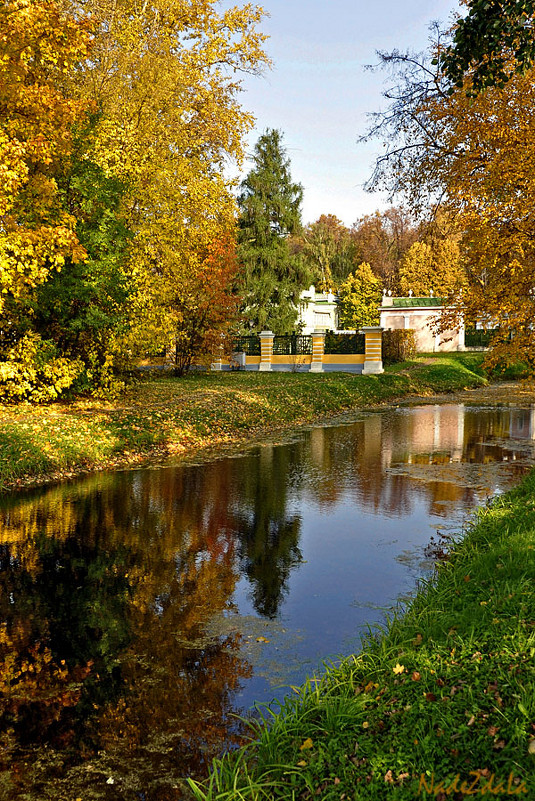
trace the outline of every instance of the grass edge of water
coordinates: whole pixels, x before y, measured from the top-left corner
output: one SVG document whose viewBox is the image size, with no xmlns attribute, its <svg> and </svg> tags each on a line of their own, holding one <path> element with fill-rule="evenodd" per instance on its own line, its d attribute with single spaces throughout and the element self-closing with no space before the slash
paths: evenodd
<svg viewBox="0 0 535 801">
<path fill-rule="evenodd" d="M 217 759 L 207 783 L 188 782 L 198 801 L 281 799 L 379 799 L 391 794 L 407 801 L 416 797 L 463 798 L 462 783 L 479 771 L 475 793 L 502 797 L 535 792 L 535 695 L 532 690 L 535 678 L 535 471 L 518 486 L 478 512 L 477 519 L 455 543 L 450 561 L 439 566 L 434 579 L 422 585 L 410 605 L 393 616 L 384 627 L 371 630 L 360 655 L 349 657 L 338 668 L 328 667 L 320 682 L 309 680 L 272 715 L 253 729 L 254 741 L 240 752 Z"/>
</svg>

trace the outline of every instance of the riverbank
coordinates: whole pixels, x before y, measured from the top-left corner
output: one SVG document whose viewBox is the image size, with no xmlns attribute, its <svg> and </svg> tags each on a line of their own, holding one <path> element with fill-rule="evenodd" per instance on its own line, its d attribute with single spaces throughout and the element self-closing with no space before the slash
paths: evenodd
<svg viewBox="0 0 535 801">
<path fill-rule="evenodd" d="M 468 353 L 413 360 L 396 366 L 379 376 L 362 376 L 340 373 L 325 374 L 257 373 L 196 374 L 181 379 L 161 376 L 141 381 L 117 402 L 79 401 L 42 406 L 23 404 L 13 407 L 0 407 L 0 491 L 49 483 L 86 472 L 165 462 L 170 459 L 215 458 L 222 452 L 243 447 L 247 443 L 335 417 L 355 410 L 412 396 L 424 396 L 486 385 L 481 369 L 482 353 Z"/>
<path fill-rule="evenodd" d="M 453 543 L 448 561 L 440 563 L 434 580 L 421 587 L 410 607 L 364 643 L 363 651 L 337 668 L 329 668 L 321 681 L 310 680 L 286 701 L 279 714 L 266 713 L 266 720 L 253 729 L 254 743 L 217 763 L 209 781 L 201 786 L 192 785 L 196 798 L 205 801 L 279 799 L 308 799 L 376 801 L 391 796 L 409 801 L 416 798 L 461 799 L 470 796 L 535 798 L 535 489 L 535 474 L 529 475 L 521 485 L 482 509 L 464 537 Z"/>
</svg>

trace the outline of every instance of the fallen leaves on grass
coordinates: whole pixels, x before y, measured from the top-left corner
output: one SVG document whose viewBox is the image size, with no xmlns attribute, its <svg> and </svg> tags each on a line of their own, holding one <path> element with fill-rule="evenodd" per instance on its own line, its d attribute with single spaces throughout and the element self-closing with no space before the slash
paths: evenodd
<svg viewBox="0 0 535 801">
<path fill-rule="evenodd" d="M 310 738 L 306 738 L 300 747 L 300 751 L 308 750 L 312 748 L 313 748 L 313 740 Z"/>
</svg>

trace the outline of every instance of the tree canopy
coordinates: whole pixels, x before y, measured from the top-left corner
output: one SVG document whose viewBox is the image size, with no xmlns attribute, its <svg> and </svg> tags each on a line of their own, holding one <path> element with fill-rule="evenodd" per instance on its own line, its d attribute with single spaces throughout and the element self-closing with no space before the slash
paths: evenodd
<svg viewBox="0 0 535 801">
<path fill-rule="evenodd" d="M 239 104 L 240 73 L 256 71 L 267 62 L 262 46 L 265 36 L 255 29 L 263 15 L 262 8 L 248 4 L 219 12 L 217 0 L 156 0 L 149 5 L 126 0 L 84 0 L 82 7 L 100 21 L 92 50 L 92 67 L 82 75 L 81 93 L 103 110 L 95 148 L 97 162 L 107 171 L 116 174 L 127 186 L 126 202 L 127 222 L 134 235 L 130 248 L 129 267 L 136 285 L 131 346 L 159 349 L 194 323 L 186 315 L 195 313 L 195 306 L 184 300 L 207 284 L 197 279 L 203 275 L 215 242 L 228 241 L 235 227 L 235 199 L 225 170 L 229 160 L 240 162 L 243 157 L 243 140 L 254 120 Z"/>
<path fill-rule="evenodd" d="M 0 217 L 0 396 L 51 399 L 77 380 L 79 388 L 94 389 L 109 383 L 113 370 L 130 354 L 159 349 L 193 331 L 198 306 L 187 300 L 195 293 L 201 306 L 213 300 L 208 274 L 229 296 L 218 298 L 226 316 L 235 306 L 229 266 L 234 247 L 236 207 L 232 184 L 225 172 L 226 163 L 243 159 L 243 139 L 253 119 L 239 104 L 240 73 L 258 71 L 267 61 L 263 48 L 264 35 L 256 29 L 264 11 L 249 4 L 220 11 L 216 0 L 155 0 L 150 5 L 120 0 L 9 0 L 0 10 Z M 225 326 L 218 316 L 204 316 L 204 333 L 188 338 L 202 348 L 214 342 L 206 327 L 210 317 L 220 337 Z"/>
<path fill-rule="evenodd" d="M 471 74 L 471 88 L 477 91 L 489 86 L 503 86 L 514 71 L 525 73 L 535 60 L 535 32 L 534 25 L 535 3 L 531 0 L 467 0 L 468 14 L 457 21 L 454 29 L 452 42 L 441 55 L 440 61 L 447 77 L 458 87 L 462 87 L 465 75 Z"/>
<path fill-rule="evenodd" d="M 460 251 L 457 242 L 450 238 L 434 240 L 431 244 L 425 241 L 418 241 L 413 244 L 406 253 L 402 261 L 399 272 L 399 284 L 400 292 L 406 296 L 411 290 L 414 295 L 424 296 L 432 293 L 439 297 L 450 297 L 456 294 L 466 283 L 464 271 L 460 262 Z"/>
<path fill-rule="evenodd" d="M 303 251 L 303 256 L 311 272 L 311 279 L 321 291 L 330 291 L 336 288 L 340 281 L 345 279 L 354 266 L 354 256 L 355 248 L 350 231 L 335 215 L 329 214 L 320 215 L 318 220 L 306 226 L 302 233 Z"/>
<path fill-rule="evenodd" d="M 380 279 L 384 288 L 396 292 L 399 288 L 399 271 L 402 260 L 407 251 L 420 235 L 420 231 L 407 209 L 400 206 L 393 206 L 383 211 L 365 215 L 357 220 L 350 231 L 354 250 L 354 263 L 369 263 L 376 276 Z"/>
<path fill-rule="evenodd" d="M 0 84 L 0 312 L 7 296 L 19 299 L 32 288 L 46 280 L 51 270 L 61 269 L 67 258 L 77 261 L 84 260 L 86 254 L 75 233 L 76 221 L 58 190 L 57 180 L 63 161 L 69 157 L 74 123 L 84 115 L 84 105 L 65 91 L 64 80 L 77 62 L 87 56 L 90 37 L 87 19 L 77 20 L 61 14 L 55 3 L 48 1 L 11 0 L 0 7 L 0 69 L 2 73 Z"/>
<path fill-rule="evenodd" d="M 339 286 L 338 297 L 339 310 L 338 321 L 339 328 L 348 330 L 357 329 L 363 326 L 377 325 L 379 321 L 379 309 L 382 292 L 381 282 L 373 272 L 369 264 L 363 263 Z"/>
<path fill-rule="evenodd" d="M 424 59 L 397 53 L 385 57 L 385 62 L 394 72 L 397 82 L 388 93 L 391 103 L 387 113 L 377 118 L 373 133 L 382 136 L 388 147 L 378 163 L 374 180 L 377 185 L 388 185 L 392 191 L 404 191 L 413 208 L 443 209 L 455 235 L 466 279 L 464 291 L 453 290 L 449 295 L 450 313 L 443 321 L 444 329 L 461 320 L 468 324 L 479 322 L 499 330 L 492 344 L 490 362 L 514 362 L 520 358 L 534 366 L 535 340 L 532 323 L 535 312 L 535 254 L 533 248 L 535 229 L 535 156 L 533 149 L 535 130 L 535 69 L 530 69 L 524 74 L 514 71 L 503 86 L 488 86 L 485 91 L 471 92 L 471 76 L 466 74 L 463 86 L 448 92 L 449 85 L 438 64 L 431 65 L 432 52 Z"/>
</svg>

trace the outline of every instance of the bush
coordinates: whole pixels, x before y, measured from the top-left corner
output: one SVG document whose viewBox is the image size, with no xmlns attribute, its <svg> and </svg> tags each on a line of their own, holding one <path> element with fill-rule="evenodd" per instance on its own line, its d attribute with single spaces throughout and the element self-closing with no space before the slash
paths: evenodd
<svg viewBox="0 0 535 801">
<path fill-rule="evenodd" d="M 66 358 L 58 355 L 58 349 L 53 342 L 41 339 L 36 333 L 25 334 L 21 340 L 4 354 L 4 360 L 0 360 L 0 400 L 6 402 L 17 402 L 23 400 L 29 400 L 33 402 L 47 402 L 55 400 L 67 389 L 71 387 L 73 383 L 83 371 L 83 363 L 79 360 Z"/>
<path fill-rule="evenodd" d="M 416 343 L 414 331 L 411 329 L 399 329 L 395 330 L 387 330 L 383 331 L 382 350 L 384 364 L 390 364 L 404 361 L 413 357 L 416 355 Z"/>
</svg>

